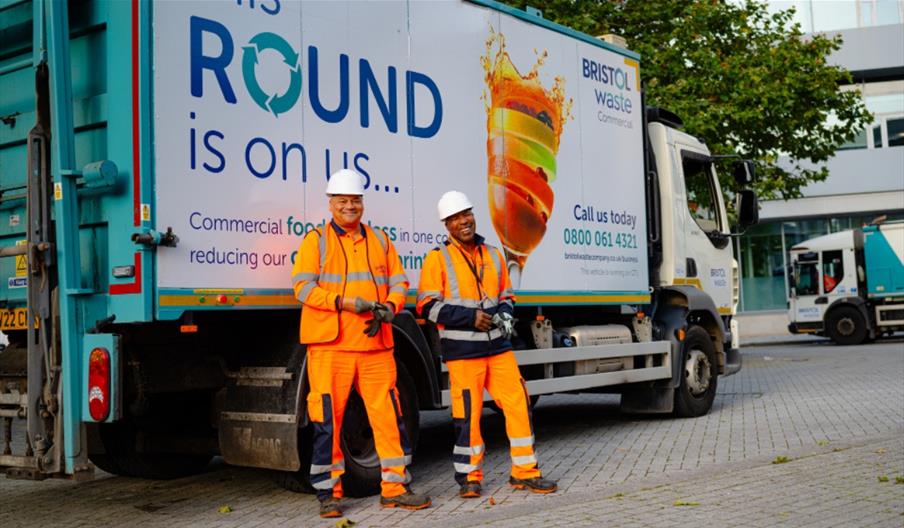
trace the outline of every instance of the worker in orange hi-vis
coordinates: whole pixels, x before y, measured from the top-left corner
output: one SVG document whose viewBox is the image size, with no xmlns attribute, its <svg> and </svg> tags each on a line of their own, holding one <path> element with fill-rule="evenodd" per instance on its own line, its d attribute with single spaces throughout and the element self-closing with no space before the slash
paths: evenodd
<svg viewBox="0 0 904 528">
<path fill-rule="evenodd" d="M 471 202 L 462 192 L 449 191 L 438 202 L 438 212 L 450 235 L 444 245 L 429 252 L 422 267 L 417 300 L 418 313 L 438 326 L 443 358 L 448 367 L 455 438 L 453 461 L 460 498 L 480 497 L 483 474 L 480 468 L 485 450 L 480 425 L 484 388 L 488 391 L 504 414 L 512 464 L 509 482 L 513 487 L 539 493 L 551 493 L 557 491 L 557 482 L 542 478 L 534 451 L 534 439 L 527 389 L 519 371 L 510 340 L 514 333 L 514 296 L 503 256 L 498 249 L 485 243 L 477 233 Z"/>
<path fill-rule="evenodd" d="M 350 391 L 353 386 L 361 397 L 374 433 L 375 446 L 381 463 L 381 506 L 416 510 L 430 506 L 431 498 L 411 492 L 408 486 L 411 479 L 406 467 L 411 462 L 411 449 L 402 418 L 396 383 L 396 365 L 393 354 L 393 336 L 390 322 L 403 306 L 409 284 L 396 250 L 384 232 L 362 224 L 364 184 L 362 175 L 344 168 L 332 175 L 326 187 L 332 221 L 323 227 L 307 233 L 300 246 L 293 269 L 293 281 L 296 298 L 303 303 L 300 328 L 300 342 L 307 345 L 307 368 L 310 392 L 307 398 L 308 416 L 314 428 L 311 481 L 320 499 L 320 517 L 341 517 L 342 486 L 340 480 L 345 468 L 340 443 L 342 421 Z"/>
</svg>

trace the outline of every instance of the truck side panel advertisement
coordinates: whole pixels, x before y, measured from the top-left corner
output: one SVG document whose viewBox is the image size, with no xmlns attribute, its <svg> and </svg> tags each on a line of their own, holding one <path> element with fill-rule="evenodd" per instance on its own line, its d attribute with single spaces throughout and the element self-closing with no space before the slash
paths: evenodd
<svg viewBox="0 0 904 528">
<path fill-rule="evenodd" d="M 444 241 L 446 233 L 434 207 L 441 193 L 451 189 L 462 190 L 474 201 L 479 232 L 504 251 L 518 289 L 548 300 L 570 293 L 597 294 L 593 302 L 605 301 L 604 295 L 629 294 L 648 300 L 642 125 L 638 64 L 634 55 L 604 49 L 522 21 L 497 11 L 466 3 L 395 3 L 265 2 L 254 4 L 159 2 L 153 3 L 156 206 L 156 224 L 173 228 L 181 243 L 157 252 L 157 282 L 161 292 L 203 288 L 239 288 L 275 292 L 287 291 L 294 254 L 306 232 L 330 220 L 324 193 L 328 175 L 342 167 L 354 168 L 366 177 L 365 220 L 385 230 L 397 247 L 413 286 L 426 253 Z"/>
</svg>

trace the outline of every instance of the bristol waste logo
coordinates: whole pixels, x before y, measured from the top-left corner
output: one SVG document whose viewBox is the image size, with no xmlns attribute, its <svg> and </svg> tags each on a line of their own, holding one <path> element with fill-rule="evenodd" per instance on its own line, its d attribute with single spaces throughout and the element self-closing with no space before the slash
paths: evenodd
<svg viewBox="0 0 904 528">
<path fill-rule="evenodd" d="M 288 42 L 278 35 L 270 32 L 264 32 L 256 35 L 251 39 L 248 46 L 243 46 L 242 71 L 244 82 L 253 101 L 262 109 L 272 113 L 276 117 L 290 110 L 295 104 L 300 96 L 302 87 L 302 74 L 299 56 Z M 256 73 L 259 53 L 267 50 L 271 50 L 281 55 L 285 64 L 289 70 L 290 80 L 288 88 L 285 93 L 268 95 L 260 85 Z"/>
</svg>

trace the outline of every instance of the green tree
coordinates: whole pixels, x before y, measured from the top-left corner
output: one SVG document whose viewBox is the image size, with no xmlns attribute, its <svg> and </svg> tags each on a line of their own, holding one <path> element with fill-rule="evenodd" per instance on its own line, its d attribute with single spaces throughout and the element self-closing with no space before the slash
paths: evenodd
<svg viewBox="0 0 904 528">
<path fill-rule="evenodd" d="M 826 179 L 828 169 L 812 165 L 829 159 L 843 142 L 849 141 L 873 120 L 856 91 L 839 91 L 839 86 L 852 83 L 849 72 L 826 61 L 830 53 L 840 47 L 842 38 L 803 34 L 799 25 L 792 22 L 792 10 L 770 14 L 763 2 L 652 0 L 509 0 L 507 4 L 523 9 L 527 4 L 542 10 L 544 18 L 592 35 L 612 33 L 625 37 L 629 48 L 641 55 L 641 72 L 646 84 L 646 104 L 670 109 L 681 117 L 688 132 L 703 139 L 714 154 L 736 154 L 758 160 L 758 181 L 755 186 L 761 199 L 798 197 L 806 184 Z M 791 170 L 786 170 L 775 164 L 780 155 L 790 156 Z M 727 191 L 735 191 L 738 186 L 729 178 L 721 178 Z"/>
</svg>

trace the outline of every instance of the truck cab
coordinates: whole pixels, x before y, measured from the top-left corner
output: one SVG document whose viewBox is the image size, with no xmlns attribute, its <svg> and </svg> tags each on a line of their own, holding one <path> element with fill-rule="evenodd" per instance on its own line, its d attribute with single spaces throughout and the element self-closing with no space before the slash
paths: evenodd
<svg viewBox="0 0 904 528">
<path fill-rule="evenodd" d="M 658 196 L 659 223 L 652 228 L 661 257 L 654 280 L 660 288 L 675 291 L 677 296 L 684 299 L 693 318 L 708 331 L 717 350 L 719 373 L 731 373 L 740 368 L 737 320 L 733 318 L 738 303 L 739 283 L 737 264 L 733 256 L 731 240 L 732 233 L 717 169 L 727 157 L 713 156 L 706 145 L 697 138 L 682 131 L 680 118 L 668 112 L 655 110 L 648 115 L 649 150 L 654 161 L 658 175 L 653 192 Z M 738 222 L 741 228 L 754 224 L 757 219 L 757 204 L 754 192 L 745 190 L 738 193 Z M 736 160 L 733 166 L 733 177 L 743 186 L 753 181 L 753 162 Z"/>
</svg>

